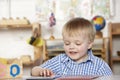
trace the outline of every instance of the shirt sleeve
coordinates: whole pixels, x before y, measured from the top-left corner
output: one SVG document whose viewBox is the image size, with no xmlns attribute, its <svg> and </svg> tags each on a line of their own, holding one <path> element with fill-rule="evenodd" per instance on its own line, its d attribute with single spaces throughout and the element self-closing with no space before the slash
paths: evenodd
<svg viewBox="0 0 120 80">
<path fill-rule="evenodd" d="M 112 71 L 107 63 L 103 62 L 103 63 L 98 71 L 98 75 L 105 76 L 107 76 L 112 75 Z"/>
<path fill-rule="evenodd" d="M 47 61 L 41 65 L 40 66 L 40 67 L 52 70 L 55 74 L 61 73 L 60 72 L 61 70 L 60 65 L 61 55 L 60 55 L 58 56 L 57 56 Z"/>
</svg>

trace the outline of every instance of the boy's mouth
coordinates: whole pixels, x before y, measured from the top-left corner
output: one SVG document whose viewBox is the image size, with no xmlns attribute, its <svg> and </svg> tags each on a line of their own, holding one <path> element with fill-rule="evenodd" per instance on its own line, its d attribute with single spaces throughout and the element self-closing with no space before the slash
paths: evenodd
<svg viewBox="0 0 120 80">
<path fill-rule="evenodd" d="M 77 52 L 70 51 L 69 54 L 73 55 L 77 54 Z"/>
</svg>

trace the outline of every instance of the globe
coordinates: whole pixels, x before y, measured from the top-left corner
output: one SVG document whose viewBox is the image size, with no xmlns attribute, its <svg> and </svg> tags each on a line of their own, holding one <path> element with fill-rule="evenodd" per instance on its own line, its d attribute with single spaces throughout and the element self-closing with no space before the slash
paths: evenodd
<svg viewBox="0 0 120 80">
<path fill-rule="evenodd" d="M 96 29 L 96 31 L 100 31 L 105 27 L 106 23 L 105 19 L 101 16 L 96 16 L 94 17 L 93 17 L 92 21 L 94 26 Z"/>
</svg>

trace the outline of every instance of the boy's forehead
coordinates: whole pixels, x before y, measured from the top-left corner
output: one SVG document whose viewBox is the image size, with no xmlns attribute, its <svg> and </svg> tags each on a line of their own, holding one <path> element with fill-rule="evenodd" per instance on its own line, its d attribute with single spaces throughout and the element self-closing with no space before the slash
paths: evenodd
<svg viewBox="0 0 120 80">
<path fill-rule="evenodd" d="M 86 35 L 87 32 L 88 34 L 89 30 L 84 28 L 85 29 L 79 29 L 75 28 L 77 29 L 67 29 L 63 31 L 63 34 L 66 35 L 73 36 Z"/>
<path fill-rule="evenodd" d="M 63 37 L 75 37 L 77 38 L 80 37 L 78 38 L 83 37 L 89 36 L 84 32 L 70 32 L 72 33 L 67 33 L 63 34 Z"/>
<path fill-rule="evenodd" d="M 72 40 L 70 39 L 75 40 L 81 40 L 79 41 L 84 40 L 88 37 L 85 35 L 75 35 L 69 36 L 71 35 L 67 35 L 63 36 L 63 39 L 66 40 Z"/>
</svg>

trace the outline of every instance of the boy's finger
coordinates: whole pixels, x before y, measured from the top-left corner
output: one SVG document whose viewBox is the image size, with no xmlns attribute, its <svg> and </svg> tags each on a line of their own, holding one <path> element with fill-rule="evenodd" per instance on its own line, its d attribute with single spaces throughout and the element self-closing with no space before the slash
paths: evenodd
<svg viewBox="0 0 120 80">
<path fill-rule="evenodd" d="M 44 78 L 45 77 L 47 76 L 47 71 L 48 70 L 44 69 L 43 74 Z"/>
<path fill-rule="evenodd" d="M 50 70 L 50 77 L 51 77 L 55 76 L 53 72 Z"/>
<path fill-rule="evenodd" d="M 51 74 L 50 70 L 47 69 L 46 71 L 46 75 L 49 76 L 50 76 L 50 72 Z"/>
<path fill-rule="evenodd" d="M 43 72 L 41 70 L 39 73 L 40 76 L 43 76 Z"/>
</svg>

